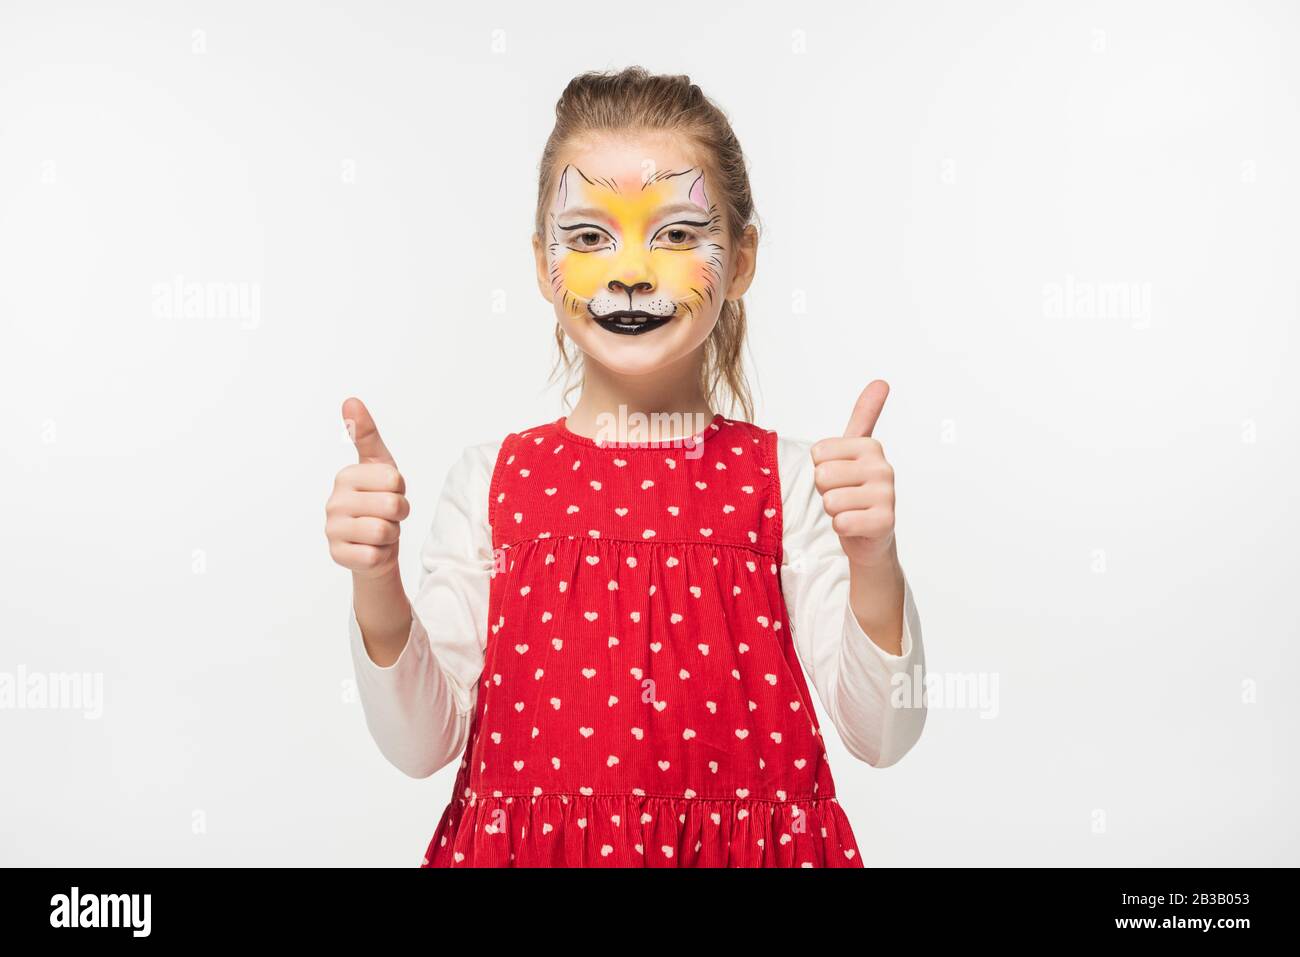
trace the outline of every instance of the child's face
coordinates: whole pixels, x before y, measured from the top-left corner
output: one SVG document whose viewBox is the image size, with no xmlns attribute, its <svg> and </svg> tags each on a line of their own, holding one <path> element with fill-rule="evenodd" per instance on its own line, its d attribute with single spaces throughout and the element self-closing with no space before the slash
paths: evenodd
<svg viewBox="0 0 1300 957">
<path fill-rule="evenodd" d="M 708 175 L 679 137 L 648 134 L 632 137 L 597 136 L 573 145 L 559 156 L 557 184 L 543 219 L 543 236 L 534 238 L 539 287 L 554 307 L 559 324 L 585 355 L 617 373 L 640 375 L 655 372 L 691 354 L 703 344 L 716 324 L 725 300 L 740 298 L 752 277 L 756 234 L 751 226 L 735 250 L 730 239 L 725 214 Z"/>
</svg>

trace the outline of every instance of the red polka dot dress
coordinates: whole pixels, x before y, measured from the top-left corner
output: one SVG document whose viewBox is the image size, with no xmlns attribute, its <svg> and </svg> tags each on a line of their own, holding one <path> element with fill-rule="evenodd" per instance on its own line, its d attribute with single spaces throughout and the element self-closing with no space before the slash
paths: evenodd
<svg viewBox="0 0 1300 957">
<path fill-rule="evenodd" d="M 694 439 L 613 446 L 571 433 L 563 419 L 506 437 L 490 480 L 490 522 L 498 563 L 490 588 L 489 631 L 470 735 L 451 799 L 426 850 L 425 867 L 862 867 L 848 819 L 837 800 L 822 738 L 789 628 L 780 582 L 782 519 L 775 433 L 719 415 Z"/>
</svg>

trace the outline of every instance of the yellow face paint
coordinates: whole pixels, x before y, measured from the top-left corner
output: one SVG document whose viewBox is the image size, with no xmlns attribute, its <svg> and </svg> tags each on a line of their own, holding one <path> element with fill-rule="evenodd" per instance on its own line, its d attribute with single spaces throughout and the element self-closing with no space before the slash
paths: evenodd
<svg viewBox="0 0 1300 957">
<path fill-rule="evenodd" d="M 591 178 L 571 164 L 562 171 L 547 225 L 548 255 L 552 285 L 569 316 L 586 315 L 608 327 L 617 322 L 616 331 L 642 331 L 674 318 L 690 318 L 710 309 L 719 295 L 725 256 L 721 218 L 706 194 L 702 170 L 692 169 L 618 180 Z"/>
</svg>

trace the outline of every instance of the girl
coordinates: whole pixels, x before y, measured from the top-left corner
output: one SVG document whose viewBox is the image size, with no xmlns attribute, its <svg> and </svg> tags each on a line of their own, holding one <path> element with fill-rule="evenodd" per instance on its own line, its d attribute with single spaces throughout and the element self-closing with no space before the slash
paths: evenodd
<svg viewBox="0 0 1300 957">
<path fill-rule="evenodd" d="M 809 445 L 755 426 L 740 359 L 746 322 L 741 298 L 754 276 L 757 237 L 744 155 L 725 117 L 688 78 L 632 70 L 576 77 L 564 91 L 542 160 L 534 239 L 539 289 L 554 308 L 561 362 L 581 367 L 581 395 L 570 414 L 467 449 L 450 471 L 422 555 L 421 587 L 409 602 L 398 572 L 398 524 L 408 513 L 404 481 L 364 405 L 350 398 L 343 409 L 361 460 L 340 472 L 326 509 L 331 555 L 353 573 L 352 646 L 360 696 L 371 734 L 388 760 L 413 777 L 429 776 L 464 752 L 452 795 L 424 855 L 423 866 L 626 866 L 861 867 L 863 859 L 835 789 L 803 669 L 851 754 L 879 768 L 896 762 L 918 739 L 926 714 L 920 702 L 890 703 L 894 676 L 920 690 L 924 665 L 918 617 L 895 550 L 893 473 L 871 433 L 888 391 L 881 381 L 863 391 L 844 434 Z M 731 418 L 713 410 L 720 393 L 743 414 Z"/>
</svg>

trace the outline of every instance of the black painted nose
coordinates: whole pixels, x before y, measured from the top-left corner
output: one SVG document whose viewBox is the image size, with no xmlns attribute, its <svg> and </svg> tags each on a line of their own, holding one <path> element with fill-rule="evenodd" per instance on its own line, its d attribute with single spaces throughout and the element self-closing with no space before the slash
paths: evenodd
<svg viewBox="0 0 1300 957">
<path fill-rule="evenodd" d="M 651 283 L 643 281 L 630 285 L 618 280 L 611 280 L 608 284 L 608 288 L 613 292 L 625 294 L 629 296 L 629 301 L 633 293 L 647 293 L 652 291 L 653 287 Z"/>
</svg>

